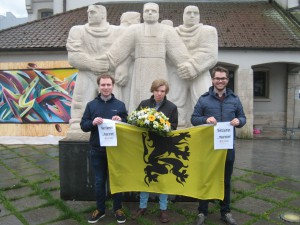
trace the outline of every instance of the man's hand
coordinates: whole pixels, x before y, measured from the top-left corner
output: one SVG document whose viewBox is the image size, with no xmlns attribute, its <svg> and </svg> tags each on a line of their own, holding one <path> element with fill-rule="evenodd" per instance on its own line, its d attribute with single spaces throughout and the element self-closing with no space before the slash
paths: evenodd
<svg viewBox="0 0 300 225">
<path fill-rule="evenodd" d="M 94 122 L 92 122 L 94 126 L 99 125 L 103 123 L 103 118 L 100 117 L 96 117 L 93 121 Z"/>
<path fill-rule="evenodd" d="M 119 121 L 123 120 L 120 118 L 122 117 L 120 117 L 116 115 L 112 117 L 112 120 Z"/>
<path fill-rule="evenodd" d="M 233 126 L 238 126 L 240 123 L 239 119 L 235 118 L 229 123 Z"/>
<path fill-rule="evenodd" d="M 206 123 L 208 124 L 212 124 L 216 125 L 217 124 L 217 120 L 213 117 L 209 117 L 208 119 L 207 117 Z"/>
</svg>

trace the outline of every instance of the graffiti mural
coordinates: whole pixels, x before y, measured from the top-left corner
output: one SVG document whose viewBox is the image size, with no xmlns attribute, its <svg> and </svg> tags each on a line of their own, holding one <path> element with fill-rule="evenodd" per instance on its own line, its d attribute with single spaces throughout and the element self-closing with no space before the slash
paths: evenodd
<svg viewBox="0 0 300 225">
<path fill-rule="evenodd" d="M 74 69 L 25 69 L 23 70 L 0 70 L 0 123 L 68 123 L 70 118 L 70 111 L 73 92 L 78 70 Z"/>
</svg>

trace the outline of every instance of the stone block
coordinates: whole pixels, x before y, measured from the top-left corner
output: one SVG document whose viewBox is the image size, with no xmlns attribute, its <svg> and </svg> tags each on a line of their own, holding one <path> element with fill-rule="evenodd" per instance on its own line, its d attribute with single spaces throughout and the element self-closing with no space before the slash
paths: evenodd
<svg viewBox="0 0 300 225">
<path fill-rule="evenodd" d="M 34 208 L 42 205 L 47 203 L 48 202 L 44 199 L 39 198 L 41 197 L 35 196 L 29 196 L 31 197 L 27 197 L 16 200 L 11 202 L 18 211 L 23 211 L 30 208 Z"/>
<path fill-rule="evenodd" d="M 23 217 L 28 221 L 28 224 L 33 225 L 43 224 L 50 221 L 55 220 L 62 215 L 62 212 L 55 207 L 53 206 L 49 206 L 49 207 L 33 209 L 34 210 L 27 211 L 23 213 Z"/>
<path fill-rule="evenodd" d="M 86 141 L 76 142 L 63 139 L 59 141 L 59 164 L 60 186 L 60 195 L 63 200 L 79 200 L 88 201 L 95 200 L 94 183 L 94 175 L 92 166 L 89 159 L 89 143 Z"/>
<path fill-rule="evenodd" d="M 281 202 L 291 197 L 292 193 L 291 193 L 287 191 L 274 189 L 275 188 L 266 188 L 261 190 L 260 189 L 257 193 L 256 191 L 256 195 L 262 196 L 266 198 L 273 199 L 271 200 Z"/>
<path fill-rule="evenodd" d="M 22 197 L 23 197 L 32 193 L 33 193 L 33 190 L 29 187 L 20 187 L 22 188 L 13 189 L 3 192 L 3 194 L 7 197 L 5 198 L 12 199 L 16 199 Z"/>
<path fill-rule="evenodd" d="M 275 206 L 268 202 L 250 197 L 247 197 L 243 199 L 234 204 L 235 208 L 241 209 L 239 210 L 249 211 L 253 213 L 258 215 L 262 215 L 267 211 L 272 210 L 270 209 L 275 208 Z"/>
<path fill-rule="evenodd" d="M 23 225 L 23 224 L 17 217 L 13 215 L 8 215 L 10 216 L 1 217 L 0 220 L 0 224 L 3 225 L 1 224 L 6 225 Z"/>
</svg>

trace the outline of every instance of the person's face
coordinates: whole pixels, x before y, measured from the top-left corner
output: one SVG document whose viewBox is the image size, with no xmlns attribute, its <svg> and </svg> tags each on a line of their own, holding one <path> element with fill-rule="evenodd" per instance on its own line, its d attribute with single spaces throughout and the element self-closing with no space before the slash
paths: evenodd
<svg viewBox="0 0 300 225">
<path fill-rule="evenodd" d="M 110 96 L 113 90 L 114 85 L 113 84 L 111 79 L 109 78 L 102 78 L 101 80 L 100 78 L 99 87 L 98 85 L 99 91 L 100 92 L 102 96 L 106 97 Z"/>
<path fill-rule="evenodd" d="M 157 102 L 161 102 L 164 98 L 166 95 L 166 87 L 167 86 L 164 85 L 160 86 L 156 91 L 155 89 L 153 93 L 155 101 Z"/>
<path fill-rule="evenodd" d="M 219 91 L 223 91 L 226 87 L 229 81 L 227 77 L 225 72 L 219 72 L 217 71 L 212 79 L 213 86 Z"/>
<path fill-rule="evenodd" d="M 104 14 L 101 10 L 93 8 L 89 8 L 87 12 L 88 12 L 88 21 L 89 25 L 93 26 L 94 25 L 98 25 L 102 22 L 104 18 Z"/>
<path fill-rule="evenodd" d="M 200 16 L 199 9 L 197 7 L 193 6 L 189 6 L 185 8 L 183 16 L 183 22 L 185 26 L 190 27 L 195 25 L 199 23 L 200 21 Z"/>
<path fill-rule="evenodd" d="M 144 6 L 143 15 L 144 22 L 149 23 L 154 23 L 158 21 L 159 15 L 159 9 L 157 5 L 153 4 L 148 4 Z"/>
</svg>

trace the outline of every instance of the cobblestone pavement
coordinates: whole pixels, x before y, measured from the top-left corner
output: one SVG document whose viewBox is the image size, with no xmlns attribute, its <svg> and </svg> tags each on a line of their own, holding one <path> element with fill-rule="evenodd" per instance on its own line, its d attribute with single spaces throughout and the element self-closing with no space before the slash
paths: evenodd
<svg viewBox="0 0 300 225">
<path fill-rule="evenodd" d="M 58 145 L 0 145 L 0 210 L 0 225 L 18 225 L 22 224 L 29 225 L 69 225 L 88 224 L 86 219 L 95 206 L 95 202 L 79 201 L 64 201 L 60 199 L 59 164 Z M 300 214 L 300 140 L 236 140 L 236 161 L 232 184 L 232 212 L 239 224 L 251 225 L 291 224 L 280 219 L 281 213 L 290 212 Z M 170 224 L 194 224 L 197 217 L 197 202 L 170 202 L 169 209 L 171 220 Z M 128 218 L 126 224 L 132 225 L 137 224 L 151 225 L 160 223 L 157 216 L 159 212 L 158 203 L 150 203 L 146 216 L 133 220 L 129 217 L 139 204 L 135 202 L 124 202 L 124 208 Z M 211 202 L 210 210 L 206 224 L 211 225 L 224 224 L 220 221 L 219 210 L 217 202 Z M 116 224 L 112 212 L 108 210 L 106 216 L 96 224 Z M 106 203 L 111 207 L 111 200 Z"/>
</svg>

